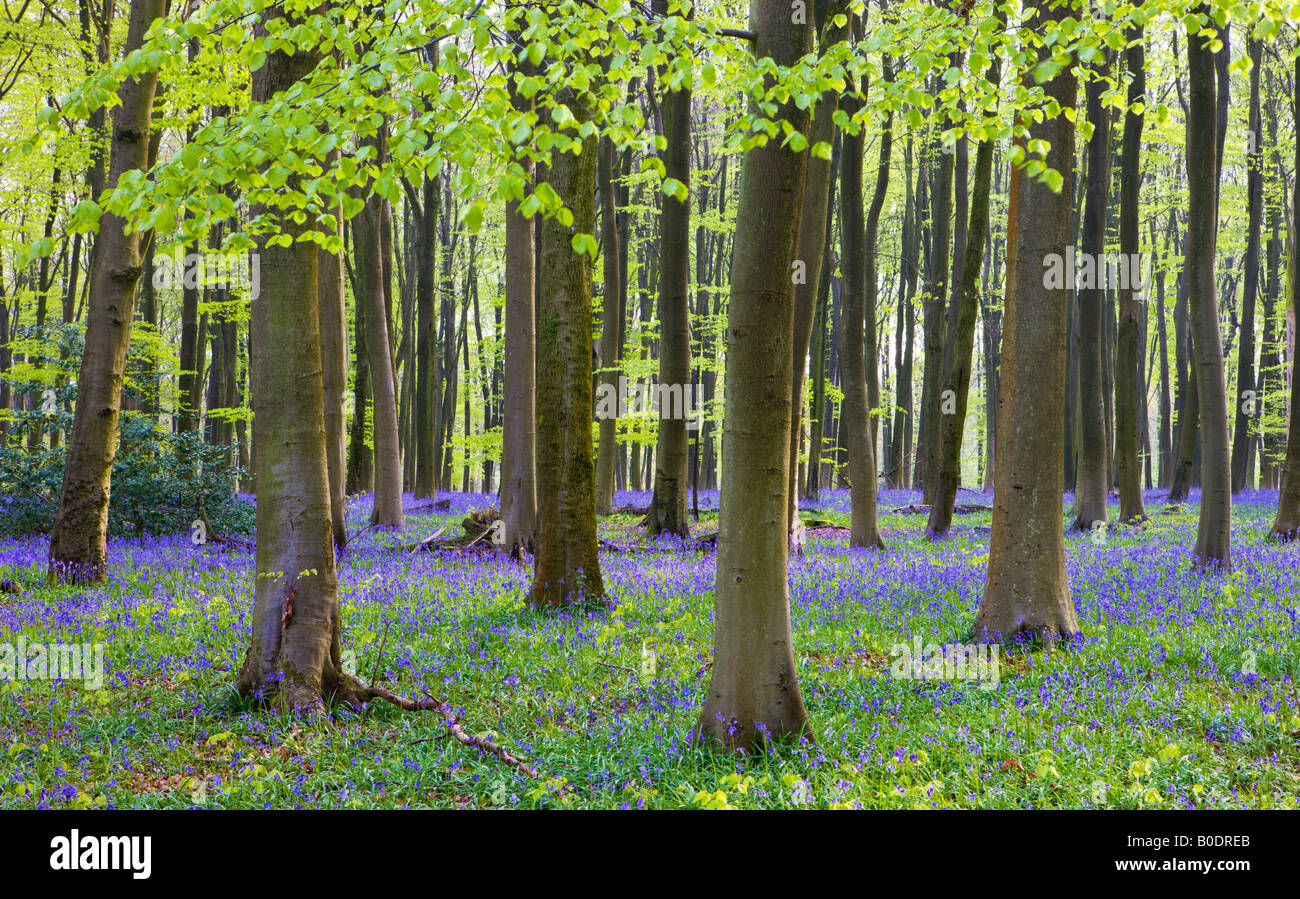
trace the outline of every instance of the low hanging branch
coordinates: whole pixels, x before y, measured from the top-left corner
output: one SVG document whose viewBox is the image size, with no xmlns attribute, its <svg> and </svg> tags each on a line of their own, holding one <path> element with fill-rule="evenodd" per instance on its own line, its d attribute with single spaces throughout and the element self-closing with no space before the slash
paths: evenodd
<svg viewBox="0 0 1300 899">
<path fill-rule="evenodd" d="M 413 700 L 396 694 L 380 686 L 367 685 L 363 687 L 367 696 L 385 700 L 406 711 L 437 711 L 442 715 L 444 723 L 454 738 L 464 745 L 471 746 L 495 757 L 505 764 L 532 778 L 539 777 L 537 770 L 515 756 L 503 746 L 485 738 L 471 735 L 466 732 L 448 702 L 435 698 L 426 691 L 424 699 Z"/>
</svg>

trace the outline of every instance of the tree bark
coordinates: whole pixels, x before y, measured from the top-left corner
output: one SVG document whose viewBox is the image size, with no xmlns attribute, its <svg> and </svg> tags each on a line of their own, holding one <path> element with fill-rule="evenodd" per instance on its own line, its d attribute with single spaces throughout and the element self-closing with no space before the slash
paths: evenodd
<svg viewBox="0 0 1300 899">
<path fill-rule="evenodd" d="M 1300 352 L 1292 351 L 1291 359 L 1290 409 L 1286 453 L 1281 469 L 1278 509 L 1271 531 L 1272 537 L 1289 542 L 1300 536 Z M 1300 256 L 1296 249 L 1297 244 L 1293 243 L 1291 259 L 1292 279 L 1292 301 L 1294 305 L 1297 262 Z M 1300 210 L 1300 181 L 1294 187 L 1292 209 Z M 1295 115 L 1300 116 L 1300 91 L 1294 98 Z M 1296 57 L 1294 75 L 1300 78 L 1300 57 Z M 1295 161 L 1300 165 L 1300 142 L 1296 142 Z M 1279 336 L 1279 343 L 1286 344 L 1285 333 Z M 1287 330 L 1284 322 L 1281 331 Z"/>
<path fill-rule="evenodd" d="M 48 578 L 52 581 L 102 581 L 107 560 L 106 535 L 112 468 L 116 452 L 125 362 L 134 310 L 135 288 L 141 273 L 140 232 L 126 233 L 126 221 L 108 212 L 101 218 L 92 268 L 84 351 L 78 379 L 78 391 L 58 510 L 51 535 Z M 152 109 L 158 72 L 149 70 L 123 82 L 118 93 L 120 105 L 114 112 L 107 186 L 114 189 L 126 173 L 146 169 Z M 152 23 L 163 15 L 164 0 L 132 0 L 125 51 L 138 49 Z"/>
<path fill-rule="evenodd" d="M 359 701 L 360 685 L 343 670 L 340 645 L 341 625 L 331 518 L 331 487 L 327 459 L 319 302 L 319 247 L 297 239 L 288 248 L 267 244 L 260 247 L 263 272 L 261 295 L 252 302 L 251 361 L 254 422 L 254 463 L 258 479 L 256 575 L 251 639 L 236 685 L 241 695 L 288 710 L 322 711 L 326 703 Z M 291 55 L 277 51 L 252 76 L 252 101 L 263 103 L 307 76 L 320 61 L 319 53 L 299 51 Z M 306 229 L 285 218 L 280 231 L 296 238 Z M 302 189 L 291 181 L 288 190 Z"/>
<path fill-rule="evenodd" d="M 385 270 L 382 235 L 385 199 L 372 194 L 354 224 L 358 247 L 357 264 L 362 314 L 365 318 L 365 334 L 372 400 L 374 460 L 373 508 L 370 521 L 377 526 L 400 529 L 405 526 L 402 506 L 402 471 L 397 420 L 396 390 L 388 306 L 389 295 L 385 287 Z M 384 151 L 380 140 L 380 156 Z"/>
<path fill-rule="evenodd" d="M 653 494 L 646 521 L 648 534 L 672 533 L 684 537 L 689 535 L 689 520 L 687 516 L 688 448 L 686 393 L 691 387 L 690 313 L 690 214 L 689 195 L 684 201 L 662 193 L 659 289 L 660 347 L 658 387 L 667 389 L 659 409 Z M 664 162 L 667 176 L 690 188 L 691 90 L 685 86 L 665 91 L 661 102 L 667 143 Z M 667 14 L 668 0 L 653 0 L 660 14 Z M 669 402 L 667 396 L 682 396 L 678 409 Z"/>
<path fill-rule="evenodd" d="M 1215 137 L 1215 58 L 1203 39 L 1188 32 L 1189 106 L 1187 153 L 1188 203 L 1187 263 L 1189 307 L 1194 345 L 1201 439 L 1201 508 L 1194 556 L 1199 564 L 1231 568 L 1230 536 L 1231 494 L 1227 404 L 1222 342 L 1219 327 L 1215 275 L 1218 193 Z"/>
<path fill-rule="evenodd" d="M 603 287 L 600 350 L 600 373 L 597 378 L 603 388 L 617 396 L 619 377 L 618 361 L 622 340 L 621 325 L 619 243 L 614 185 L 614 146 L 611 138 L 601 138 L 598 153 L 598 180 L 601 205 L 601 230 L 603 269 Z M 597 449 L 595 484 L 596 507 L 598 514 L 609 514 L 613 501 L 618 422 L 618 410 L 615 402 L 614 415 L 604 415 L 599 422 L 599 441 Z"/>
<path fill-rule="evenodd" d="M 1044 259 L 1051 254 L 1064 254 L 1071 239 L 1071 204 L 1076 126 L 1062 115 L 1032 124 L 1028 139 L 1049 142 L 1046 164 L 1064 177 L 1059 193 L 1016 168 L 1012 175 L 1008 223 L 1007 289 L 994 503 L 987 584 L 973 628 L 974 639 L 981 641 L 1007 640 L 1022 634 L 1047 644 L 1079 634 L 1066 573 L 1061 503 L 1064 477 L 1063 429 L 1065 392 L 1068 286 L 1053 290 L 1044 283 Z M 1069 63 L 1042 87 L 1047 95 L 1065 108 L 1076 108 L 1076 82 Z M 1036 29 L 1078 13 L 1075 4 L 1050 5 L 1050 0 L 1033 0 L 1028 7 L 1037 13 Z M 1051 48 L 1042 49 L 1039 60 L 1052 56 Z"/>
<path fill-rule="evenodd" d="M 934 495 L 927 524 L 927 533 L 932 537 L 942 536 L 950 530 L 961 466 L 961 450 L 968 407 L 981 268 L 988 226 L 992 173 L 993 141 L 980 141 L 976 155 L 974 188 L 969 211 L 970 216 L 964 242 L 965 258 L 960 269 L 961 281 L 957 295 L 959 303 L 954 333 L 950 336 L 951 362 L 946 388 L 953 396 L 953 412 L 941 416 L 939 465 Z M 989 75 L 990 83 L 1000 83 L 1000 62 L 994 57 Z"/>
<path fill-rule="evenodd" d="M 530 601 L 536 607 L 557 608 L 603 602 L 606 598 L 597 552 L 592 435 L 592 348 L 591 258 L 572 249 L 571 234 L 591 234 L 594 230 L 595 137 L 585 139 L 580 154 L 554 153 L 549 174 L 552 185 L 574 216 L 572 229 L 564 227 L 555 216 L 542 220 L 540 263 L 537 274 L 537 493 L 540 524 Z M 579 124 L 590 120 L 591 112 L 580 99 L 566 91 L 559 98 L 570 107 Z"/>
<path fill-rule="evenodd" d="M 1108 49 L 1086 85 L 1088 122 L 1095 128 L 1087 146 L 1087 174 L 1080 256 L 1092 259 L 1095 277 L 1092 286 L 1077 287 L 1079 334 L 1078 363 L 1079 391 L 1077 468 L 1073 528 L 1083 531 L 1108 522 L 1107 498 L 1109 482 L 1108 476 L 1103 355 L 1103 319 L 1106 225 L 1111 162 L 1109 120 L 1102 103 L 1102 95 L 1111 69 Z"/>
<path fill-rule="evenodd" d="M 875 329 L 874 308 L 868 306 L 868 299 L 875 294 L 868 286 L 867 257 L 875 248 L 868 245 L 864 215 L 863 179 L 865 140 L 865 124 L 856 135 L 846 130 L 843 138 L 843 155 L 841 173 L 841 218 L 843 253 L 841 264 L 844 276 L 842 326 L 843 399 L 840 410 L 844 421 L 850 485 L 851 511 L 850 546 L 884 549 L 884 545 L 878 532 L 876 511 L 877 477 L 866 366 L 875 364 L 875 358 L 865 359 L 865 329 Z M 857 114 L 864 102 L 856 93 L 853 79 L 849 78 L 841 106 L 850 117 Z M 889 147 L 890 125 L 887 121 L 882 132 L 882 161 Z M 861 33 L 860 24 L 854 30 Z"/>
<path fill-rule="evenodd" d="M 771 741 L 812 737 L 794 662 L 788 595 L 786 527 L 790 428 L 794 289 L 789 276 L 797 247 L 807 163 L 806 155 L 792 153 L 773 140 L 748 151 L 738 208 L 729 311 L 721 502 L 719 514 L 715 628 L 710 686 L 692 738 L 727 751 L 759 749 Z M 792 22 L 788 5 L 752 0 L 749 21 L 755 57 L 791 67 L 812 48 L 812 25 Z M 804 132 L 810 117 L 792 102 L 782 104 L 776 115 Z"/>
<path fill-rule="evenodd" d="M 1142 424 L 1147 420 L 1146 393 L 1142 369 L 1143 338 L 1140 306 L 1148 297 L 1137 297 L 1132 280 L 1138 273 L 1134 265 L 1130 265 L 1130 280 L 1119 287 L 1119 316 L 1116 349 L 1115 408 L 1115 463 L 1121 504 L 1120 519 L 1123 523 L 1146 520 L 1141 481 Z M 1131 26 L 1128 33 L 1127 66 L 1131 79 L 1128 94 L 1129 109 L 1125 118 L 1121 165 L 1120 251 L 1122 258 L 1140 266 L 1140 233 L 1141 147 L 1145 114 L 1133 111 L 1134 105 L 1146 100 L 1144 33 L 1140 26 Z"/>
<path fill-rule="evenodd" d="M 501 487 L 500 507 L 504 528 L 502 549 L 517 557 L 525 550 L 532 551 L 537 530 L 537 504 L 535 455 L 537 431 L 536 407 L 535 304 L 535 233 L 533 221 L 519 214 L 519 197 L 507 201 L 505 212 L 505 282 L 506 288 L 504 350 Z M 528 75 L 523 71 L 515 71 L 510 80 L 511 99 L 516 115 L 526 115 L 533 105 L 518 93 L 516 78 Z M 524 150 L 517 159 L 526 190 L 533 185 L 534 166 Z"/>
<path fill-rule="evenodd" d="M 1231 461 L 1232 493 L 1237 494 L 1248 487 L 1249 460 L 1256 435 L 1256 415 L 1262 404 L 1256 393 L 1258 388 L 1255 375 L 1255 313 L 1259 279 L 1260 247 L 1263 212 L 1262 143 L 1262 121 L 1260 103 L 1260 73 L 1262 62 L 1262 41 L 1247 39 L 1247 53 L 1252 63 L 1250 76 L 1249 127 L 1253 142 L 1247 157 L 1248 226 L 1237 377 L 1236 410 Z"/>
</svg>

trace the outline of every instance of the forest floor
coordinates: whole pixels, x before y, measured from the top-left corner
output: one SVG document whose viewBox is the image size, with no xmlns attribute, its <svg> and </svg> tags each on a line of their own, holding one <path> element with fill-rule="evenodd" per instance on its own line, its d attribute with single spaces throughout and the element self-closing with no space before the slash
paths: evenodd
<svg viewBox="0 0 1300 899">
<path fill-rule="evenodd" d="M 1159 493 L 1148 494 L 1149 527 L 1066 536 L 1068 569 L 1084 638 L 1079 646 L 1053 652 L 1003 651 L 997 683 L 900 678 L 891 671 L 895 643 L 963 643 L 985 583 L 990 513 L 959 514 L 950 540 L 928 541 L 916 492 L 886 491 L 880 501 L 885 554 L 848 550 L 846 530 L 811 529 L 806 552 L 789 565 L 795 654 L 817 741 L 742 760 L 710 755 L 687 739 L 709 683 L 715 558 L 709 549 L 668 537 L 648 544 L 631 513 L 601 519 L 603 577 L 616 606 L 609 612 L 540 615 L 523 603 L 532 568 L 485 552 L 391 552 L 444 528 L 455 535 L 467 511 L 493 505 L 489 496 L 454 494 L 443 512 L 414 502 L 405 534 L 366 531 L 339 558 L 345 656 L 360 676 L 412 697 L 427 691 L 451 700 L 470 734 L 489 735 L 538 767 L 535 781 L 451 738 L 437 713 L 408 713 L 380 703 L 321 724 L 251 708 L 230 690 L 247 642 L 254 569 L 250 553 L 213 542 L 195 548 L 186 536 L 111 542 L 109 579 L 94 589 L 44 586 L 45 538 L 0 542 L 0 576 L 22 583 L 24 595 L 0 595 L 0 643 L 103 643 L 103 689 L 68 681 L 0 681 L 0 807 L 349 807 L 1078 808 L 1291 807 L 1300 795 L 1300 550 L 1265 543 L 1277 494 L 1245 494 L 1233 509 L 1235 571 L 1230 577 L 1198 575 L 1190 566 L 1198 499 L 1166 515 Z M 804 517 L 848 525 L 848 496 L 835 490 L 803 511 Z M 702 496 L 701 535 L 716 529 L 716 493 Z M 361 531 L 370 507 L 364 496 L 348 503 L 352 534 Z M 620 493 L 615 505 L 644 506 L 648 495 Z M 962 492 L 958 502 L 988 506 L 992 496 Z"/>
</svg>

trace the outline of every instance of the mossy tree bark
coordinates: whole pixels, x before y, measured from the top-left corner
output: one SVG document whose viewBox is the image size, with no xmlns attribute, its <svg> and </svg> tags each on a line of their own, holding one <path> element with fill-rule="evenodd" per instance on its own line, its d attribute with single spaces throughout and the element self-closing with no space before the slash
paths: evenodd
<svg viewBox="0 0 1300 899">
<path fill-rule="evenodd" d="M 572 248 L 572 233 L 591 234 L 594 230 L 595 137 L 585 139 L 580 153 L 555 153 L 549 171 L 550 183 L 573 214 L 572 230 L 553 217 L 542 220 L 540 258 L 537 274 L 537 488 L 539 528 L 530 601 L 534 606 L 556 608 L 605 601 L 605 593 L 597 552 L 592 433 L 593 387 L 593 333 L 591 257 Z M 559 99 L 570 107 L 579 123 L 590 121 L 590 111 L 579 98 L 566 91 Z"/>
</svg>

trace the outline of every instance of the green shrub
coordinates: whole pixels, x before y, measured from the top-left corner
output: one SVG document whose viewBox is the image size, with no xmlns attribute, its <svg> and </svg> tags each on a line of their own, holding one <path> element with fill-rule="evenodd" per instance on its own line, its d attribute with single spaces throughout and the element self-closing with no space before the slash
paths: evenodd
<svg viewBox="0 0 1300 899">
<path fill-rule="evenodd" d="M 119 421 L 119 444 L 112 475 L 108 527 L 109 536 L 154 535 L 187 531 L 203 511 L 219 533 L 252 534 L 256 509 L 252 501 L 235 493 L 244 470 L 231 463 L 233 446 L 209 446 L 198 432 L 175 434 L 150 415 L 123 411 Z M 62 484 L 67 448 L 29 450 L 14 438 L 0 449 L 0 535 L 11 536 L 50 532 L 53 525 Z M 43 430 L 71 428 L 71 413 L 57 412 L 41 423 Z M 18 435 L 36 424 L 29 419 L 42 417 L 35 413 L 15 415 Z"/>
</svg>

